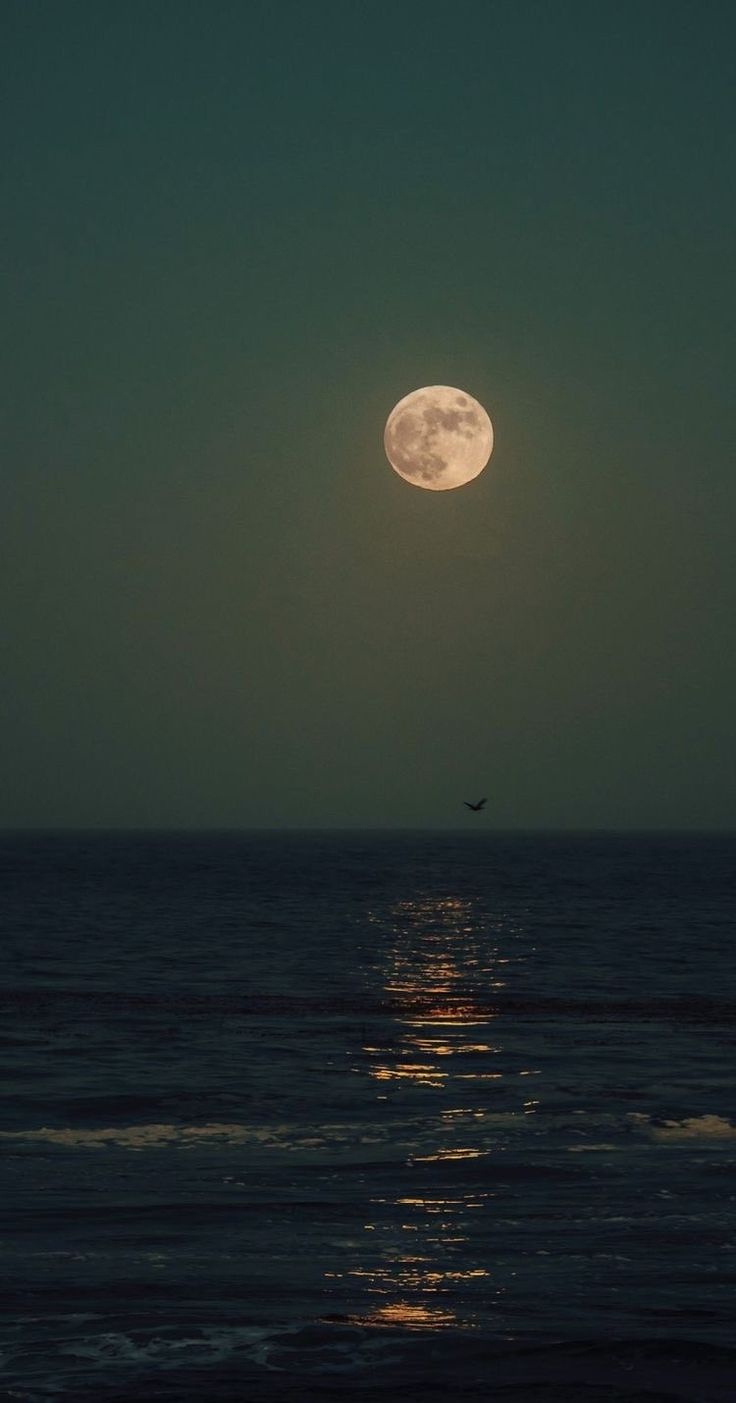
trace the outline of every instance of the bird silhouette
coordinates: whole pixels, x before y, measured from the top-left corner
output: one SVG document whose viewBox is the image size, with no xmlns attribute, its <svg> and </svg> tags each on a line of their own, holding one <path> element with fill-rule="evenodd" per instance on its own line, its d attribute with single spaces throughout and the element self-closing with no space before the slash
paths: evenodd
<svg viewBox="0 0 736 1403">
<path fill-rule="evenodd" d="M 468 801 L 463 801 L 466 807 L 475 812 L 481 811 L 487 802 L 487 798 L 483 798 L 474 804 Z"/>
</svg>

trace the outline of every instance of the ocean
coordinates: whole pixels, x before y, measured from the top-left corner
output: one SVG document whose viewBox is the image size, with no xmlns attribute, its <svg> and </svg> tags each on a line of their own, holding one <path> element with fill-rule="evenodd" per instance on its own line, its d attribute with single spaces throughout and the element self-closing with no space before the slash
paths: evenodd
<svg viewBox="0 0 736 1403">
<path fill-rule="evenodd" d="M 2 1400 L 182 1400 L 301 1403 L 327 1399 L 538 1403 L 731 1403 L 736 1394 L 733 1305 L 736 1278 L 734 1073 L 736 838 L 728 835 L 494 834 L 480 815 L 477 827 L 450 832 L 162 833 L 15 833 L 2 837 L 2 1377 Z"/>
</svg>

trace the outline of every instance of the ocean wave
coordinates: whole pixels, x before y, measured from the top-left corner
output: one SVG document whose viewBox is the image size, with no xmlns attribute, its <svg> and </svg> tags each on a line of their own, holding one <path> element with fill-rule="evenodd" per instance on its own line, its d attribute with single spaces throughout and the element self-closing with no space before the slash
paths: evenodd
<svg viewBox="0 0 736 1403">
<path fill-rule="evenodd" d="M 491 998 L 444 995 L 441 1001 L 427 994 L 395 995 L 389 998 L 256 993 L 237 995 L 216 993 L 200 994 L 191 991 L 125 990 L 50 988 L 5 988 L 0 999 L 0 1009 L 9 1012 L 30 1011 L 67 1005 L 83 1005 L 87 1011 L 116 1016 L 166 1010 L 180 1015 L 201 1016 L 208 1015 L 250 1017 L 346 1017 L 362 1019 L 411 1015 L 441 1019 L 459 1015 L 485 1020 L 505 1015 L 543 1019 L 577 1019 L 596 1022 L 633 1022 L 670 1021 L 694 1025 L 729 1025 L 736 1022 L 736 999 L 693 996 L 610 999 L 499 995 Z"/>
<path fill-rule="evenodd" d="M 436 1396 L 439 1389 L 453 1394 L 462 1378 L 462 1396 L 472 1403 L 492 1396 L 514 1403 L 603 1399 L 611 1403 L 647 1399 L 681 1403 L 730 1403 L 735 1351 L 689 1339 L 667 1341 L 655 1338 L 591 1339 L 494 1338 L 441 1327 L 443 1322 L 417 1321 L 416 1326 L 344 1316 L 263 1326 L 249 1323 L 161 1325 L 146 1329 L 102 1329 L 53 1342 L 42 1366 L 46 1384 L 41 1394 L 33 1392 L 33 1376 L 25 1375 L 26 1392 L 12 1392 L 22 1358 L 9 1359 L 6 1374 L 10 1397 L 33 1399 L 52 1395 L 66 1399 L 148 1399 L 155 1397 L 220 1400 L 249 1397 L 272 1403 L 340 1396 L 340 1378 L 349 1379 L 351 1397 L 395 1398 L 397 1390 L 410 1403 Z"/>
<path fill-rule="evenodd" d="M 555 1146 L 577 1153 L 621 1150 L 631 1145 L 632 1136 L 654 1142 L 725 1141 L 736 1138 L 736 1124 L 717 1114 L 698 1114 L 669 1119 L 632 1111 L 619 1116 L 603 1113 L 529 1114 L 522 1110 L 505 1112 L 468 1112 L 464 1118 L 452 1120 L 452 1130 L 466 1139 L 471 1132 L 473 1144 L 461 1143 L 449 1133 L 444 1117 L 419 1116 L 385 1124 L 375 1121 L 328 1123 L 271 1123 L 263 1125 L 221 1122 L 194 1124 L 157 1122 L 98 1127 L 93 1126 L 33 1127 L 0 1132 L 0 1142 L 38 1144 L 73 1149 L 103 1149 L 110 1147 L 135 1151 L 172 1148 L 188 1150 L 211 1147 L 241 1146 L 267 1154 L 280 1153 L 291 1156 L 352 1158 L 364 1163 L 389 1160 L 420 1166 L 436 1164 L 446 1167 L 459 1161 L 476 1161 L 512 1149 L 521 1136 L 526 1145 L 533 1140 L 543 1150 L 549 1149 L 551 1136 Z M 608 1138 L 579 1140 L 597 1133 Z"/>
</svg>

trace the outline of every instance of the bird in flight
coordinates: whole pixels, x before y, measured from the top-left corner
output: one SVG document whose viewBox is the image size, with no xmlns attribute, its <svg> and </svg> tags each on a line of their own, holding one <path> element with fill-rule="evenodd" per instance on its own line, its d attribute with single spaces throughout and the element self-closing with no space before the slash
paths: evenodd
<svg viewBox="0 0 736 1403">
<path fill-rule="evenodd" d="M 463 801 L 466 807 L 475 812 L 481 811 L 487 802 L 487 798 L 483 798 L 474 804 L 468 801 Z"/>
</svg>

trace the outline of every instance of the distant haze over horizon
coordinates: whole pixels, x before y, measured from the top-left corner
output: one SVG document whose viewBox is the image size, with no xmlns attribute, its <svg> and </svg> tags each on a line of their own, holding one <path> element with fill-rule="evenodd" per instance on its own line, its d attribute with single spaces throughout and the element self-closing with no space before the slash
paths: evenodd
<svg viewBox="0 0 736 1403">
<path fill-rule="evenodd" d="M 736 670 L 734 188 L 732 180 L 736 9 L 673 3 L 540 6 L 531 0 L 365 7 L 338 4 L 116 6 L 7 5 L 0 21 L 6 63 L 3 122 L 14 135 L 4 169 L 4 398 L 0 487 L 1 829 L 205 829 L 732 830 L 736 824 Z M 467 487 L 421 492 L 400 479 L 383 456 L 383 426 L 396 401 L 423 385 L 461 386 L 488 410 L 497 437 L 488 467 Z M 488 794 L 484 815 L 462 809 Z"/>
</svg>

